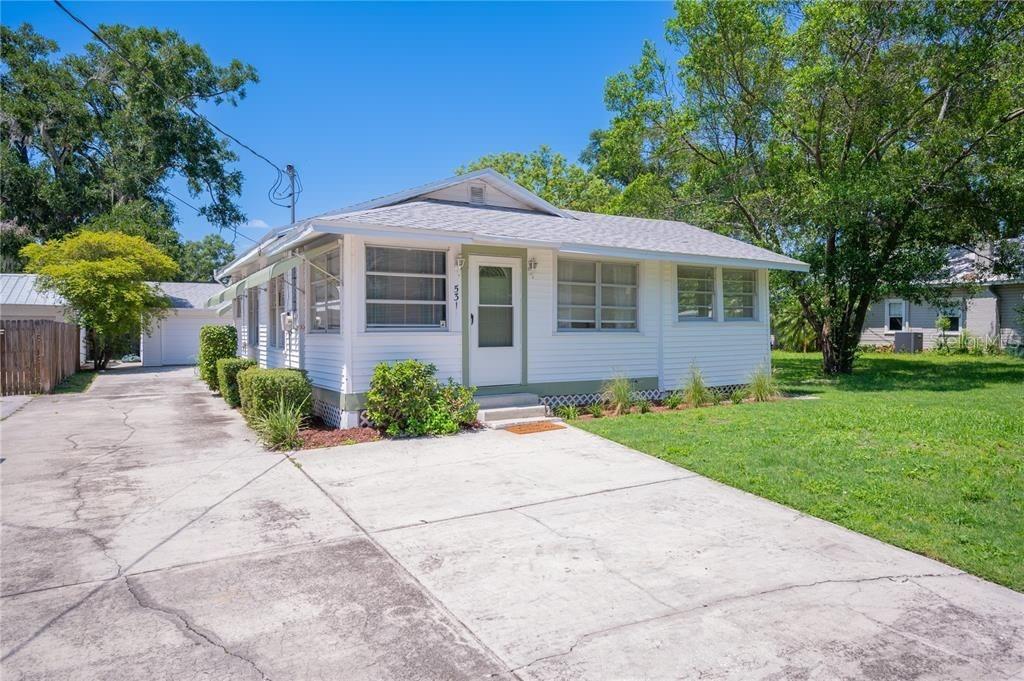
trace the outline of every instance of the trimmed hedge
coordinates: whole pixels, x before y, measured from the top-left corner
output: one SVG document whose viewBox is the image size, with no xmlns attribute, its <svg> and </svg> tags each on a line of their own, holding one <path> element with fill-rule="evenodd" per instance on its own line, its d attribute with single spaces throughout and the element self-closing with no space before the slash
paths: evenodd
<svg viewBox="0 0 1024 681">
<path fill-rule="evenodd" d="M 216 365 L 219 389 L 226 402 L 232 407 L 239 407 L 241 403 L 238 382 L 238 375 L 241 371 L 257 365 L 254 360 L 240 357 L 230 357 L 217 360 Z"/>
<path fill-rule="evenodd" d="M 217 360 L 235 357 L 237 345 L 237 331 L 233 325 L 204 325 L 200 330 L 200 337 L 198 357 L 197 361 L 199 376 L 214 391 L 219 390 L 217 367 Z"/>
<path fill-rule="evenodd" d="M 284 398 L 286 405 L 297 407 L 303 417 L 308 417 L 312 412 L 312 385 L 303 371 L 292 369 L 264 369 L 255 366 L 242 370 L 237 375 L 237 380 L 241 407 L 247 418 L 252 420 L 278 406 L 281 398 Z"/>
</svg>

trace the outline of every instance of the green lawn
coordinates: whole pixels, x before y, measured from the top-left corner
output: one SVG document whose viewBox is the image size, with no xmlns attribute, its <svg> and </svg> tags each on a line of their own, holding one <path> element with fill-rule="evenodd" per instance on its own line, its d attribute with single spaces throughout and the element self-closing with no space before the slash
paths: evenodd
<svg viewBox="0 0 1024 681">
<path fill-rule="evenodd" d="M 85 392 L 91 384 L 96 376 L 96 371 L 89 370 L 87 371 L 80 371 L 65 378 L 53 391 L 54 394 L 77 393 Z"/>
<path fill-rule="evenodd" d="M 820 398 L 735 405 L 577 421 L 582 428 L 734 486 L 935 559 L 1024 592 L 1024 361 L 1006 357 L 862 355 L 853 375 L 826 381 L 818 371 L 820 355 L 774 352 L 773 359 L 783 390 Z"/>
</svg>

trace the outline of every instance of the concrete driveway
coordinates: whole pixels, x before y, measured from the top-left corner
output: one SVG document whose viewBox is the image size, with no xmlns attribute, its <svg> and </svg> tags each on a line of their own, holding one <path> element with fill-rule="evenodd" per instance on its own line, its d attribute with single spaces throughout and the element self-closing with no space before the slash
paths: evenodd
<svg viewBox="0 0 1024 681">
<path fill-rule="evenodd" d="M 86 394 L 37 398 L 2 423 L 2 664 L 5 679 L 553 679 L 835 679 L 1024 679 L 1024 596 L 936 563 L 722 485 L 574 429 L 529 435 L 486 432 L 441 439 L 374 443 L 284 457 L 261 450 L 236 414 L 206 392 L 187 370 L 116 370 L 100 377 Z"/>
</svg>

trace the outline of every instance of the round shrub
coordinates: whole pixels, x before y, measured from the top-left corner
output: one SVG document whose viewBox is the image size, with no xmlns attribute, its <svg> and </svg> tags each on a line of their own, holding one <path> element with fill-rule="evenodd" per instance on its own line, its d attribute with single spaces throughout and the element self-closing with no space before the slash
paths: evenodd
<svg viewBox="0 0 1024 681">
<path fill-rule="evenodd" d="M 229 405 L 233 407 L 239 407 L 241 403 L 238 384 L 238 373 L 256 365 L 256 361 L 246 358 L 232 357 L 219 359 L 216 363 L 218 383 L 221 394 Z"/>
<path fill-rule="evenodd" d="M 380 363 L 375 367 L 367 397 L 367 416 L 377 427 L 382 429 L 390 436 L 417 436 L 427 434 L 439 386 L 434 377 L 436 366 L 415 360 L 403 360 L 392 364 Z"/>
<path fill-rule="evenodd" d="M 312 411 L 312 385 L 303 371 L 283 368 L 265 369 L 253 366 L 239 372 L 237 376 L 239 396 L 242 409 L 248 419 L 256 419 L 273 408 L 279 407 L 282 399 L 286 408 L 293 408 L 304 417 L 308 417 Z"/>
<path fill-rule="evenodd" d="M 449 378 L 447 384 L 441 384 L 435 379 L 436 366 L 415 360 L 404 360 L 392 364 L 380 363 L 375 368 L 367 398 L 367 418 L 389 436 L 417 436 L 431 434 L 437 435 L 457 432 L 462 426 L 471 425 L 476 421 L 478 406 L 474 399 L 475 388 L 460 385 Z"/>
<path fill-rule="evenodd" d="M 237 345 L 237 333 L 235 327 L 230 325 L 204 325 L 200 330 L 200 339 L 197 363 L 200 378 L 214 391 L 219 390 L 217 370 L 216 364 L 219 359 L 235 357 Z"/>
</svg>

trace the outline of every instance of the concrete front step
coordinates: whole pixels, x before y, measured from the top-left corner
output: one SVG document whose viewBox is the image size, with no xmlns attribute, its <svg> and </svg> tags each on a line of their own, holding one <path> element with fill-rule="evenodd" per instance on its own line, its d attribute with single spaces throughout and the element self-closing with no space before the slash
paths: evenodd
<svg viewBox="0 0 1024 681">
<path fill-rule="evenodd" d="M 485 424 L 496 421 L 515 419 L 540 418 L 547 416 L 547 407 L 540 404 L 536 404 L 531 406 L 521 406 L 480 409 L 478 413 L 478 420 Z"/>
<path fill-rule="evenodd" d="M 509 393 L 507 394 L 477 396 L 476 401 L 481 410 L 485 410 L 501 408 L 535 406 L 541 403 L 537 394 L 527 393 Z"/>
<path fill-rule="evenodd" d="M 484 424 L 487 428 L 498 430 L 506 429 L 510 427 L 519 425 L 542 422 L 552 422 L 561 423 L 563 419 L 552 417 L 533 417 L 529 418 L 507 419 L 488 422 Z"/>
</svg>

